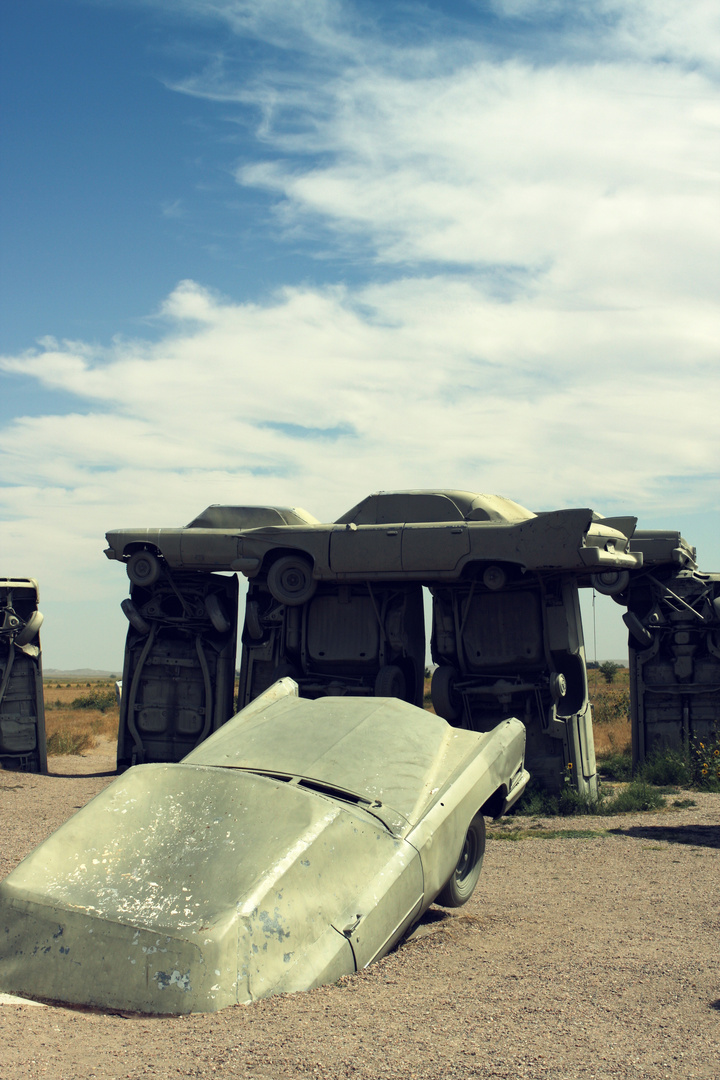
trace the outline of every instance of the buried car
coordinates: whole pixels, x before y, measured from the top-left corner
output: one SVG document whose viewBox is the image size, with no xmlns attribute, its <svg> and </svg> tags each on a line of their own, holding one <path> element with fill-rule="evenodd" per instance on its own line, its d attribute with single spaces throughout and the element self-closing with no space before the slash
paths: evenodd
<svg viewBox="0 0 720 1080">
<path fill-rule="evenodd" d="M 524 768 L 525 729 L 513 718 L 483 734 L 452 728 L 444 720 L 398 699 L 344 698 L 301 699 L 293 682 L 283 678 L 177 764 L 136 766 L 120 777 L 34 851 L 0 884 L 0 990 L 49 1000 L 162 1014 L 208 1012 L 278 993 L 309 989 L 360 969 L 388 952 L 433 902 L 458 907 L 471 896 L 483 862 L 485 832 L 483 814 L 498 816 L 516 801 L 530 777 Z"/>
<path fill-rule="evenodd" d="M 286 605 L 303 605 L 313 596 L 319 581 L 340 583 L 371 580 L 442 581 L 495 573 L 498 560 L 528 570 L 562 570 L 586 574 L 608 570 L 637 569 L 642 563 L 642 554 L 630 552 L 630 540 L 617 524 L 633 529 L 636 518 L 602 519 L 588 508 L 535 513 L 504 497 L 456 490 L 418 490 L 373 493 L 331 524 L 320 523 L 301 510 L 282 511 L 283 515 L 295 514 L 295 520 L 241 524 L 253 507 L 236 508 L 238 523 L 221 526 L 221 509 L 230 523 L 233 507 L 208 508 L 197 522 L 216 510 L 217 525 L 199 528 L 194 521 L 184 530 L 153 529 L 108 531 L 107 558 L 124 561 L 133 584 L 150 584 L 167 568 L 180 567 L 240 571 L 251 579 L 261 575 L 275 600 Z M 256 508 L 259 518 L 274 508 Z"/>
</svg>

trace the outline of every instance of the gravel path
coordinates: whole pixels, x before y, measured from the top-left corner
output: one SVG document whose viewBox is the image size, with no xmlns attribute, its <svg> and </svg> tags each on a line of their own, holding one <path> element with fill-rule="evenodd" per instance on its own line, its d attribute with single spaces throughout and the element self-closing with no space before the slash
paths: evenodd
<svg viewBox="0 0 720 1080">
<path fill-rule="evenodd" d="M 697 805 L 609 819 L 516 819 L 492 829 L 482 876 L 472 901 L 452 914 L 433 907 L 410 939 L 394 953 L 358 975 L 308 993 L 278 997 L 212 1014 L 168 1019 L 9 1004 L 0 1006 L 0 1077 L 4 1080 L 115 1080 L 145 1077 L 224 1077 L 272 1080 L 283 1078 L 460 1080 L 500 1078 L 587 1080 L 663 1078 L 720 1080 L 720 795 L 685 793 Z M 115 749 L 108 744 L 81 758 L 50 759 L 51 776 L 0 773 L 0 876 L 112 779 Z M 526 831 L 522 840 L 507 840 L 520 823 Z M 570 835 L 548 836 L 553 830 L 567 830 Z"/>
</svg>

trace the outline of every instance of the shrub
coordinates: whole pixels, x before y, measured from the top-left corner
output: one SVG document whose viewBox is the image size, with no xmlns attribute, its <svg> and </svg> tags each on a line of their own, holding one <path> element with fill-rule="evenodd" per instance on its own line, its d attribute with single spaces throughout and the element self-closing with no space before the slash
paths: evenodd
<svg viewBox="0 0 720 1080">
<path fill-rule="evenodd" d="M 116 697 L 114 689 L 94 689 L 90 694 L 84 695 L 75 699 L 71 702 L 71 708 L 78 709 L 93 709 L 104 712 L 108 709 L 116 706 Z"/>
<path fill-rule="evenodd" d="M 596 693 L 593 703 L 593 720 L 596 725 L 610 724 L 617 720 L 629 721 L 630 707 L 630 695 L 629 690 L 615 688 L 611 690 L 606 690 L 601 693 Z"/>
<path fill-rule="evenodd" d="M 720 733 L 716 731 L 713 735 L 706 737 L 701 741 L 697 738 L 692 741 L 689 756 L 690 767 L 692 772 L 693 786 L 705 790 L 720 792 Z"/>
<path fill-rule="evenodd" d="M 639 769 L 638 775 L 644 782 L 657 786 L 691 786 L 693 781 L 693 771 L 688 753 L 682 749 L 664 748 L 653 753 Z"/>
<path fill-rule="evenodd" d="M 665 805 L 665 800 L 662 794 L 643 779 L 637 777 L 625 789 L 609 799 L 603 801 L 599 812 L 605 815 L 653 810 L 658 809 Z"/>
<path fill-rule="evenodd" d="M 514 812 L 522 816 L 557 816 L 559 812 L 558 797 L 539 787 L 537 781 L 531 779 L 525 791 L 517 803 Z"/>
<path fill-rule="evenodd" d="M 610 780 L 627 782 L 631 780 L 632 776 L 632 757 L 630 751 L 628 750 L 621 752 L 615 752 L 603 757 L 598 762 L 600 770 L 606 779 Z"/>
<path fill-rule="evenodd" d="M 93 740 L 88 732 L 79 733 L 60 730 L 52 733 L 47 739 L 47 752 L 48 756 L 79 754 L 93 745 Z"/>
<path fill-rule="evenodd" d="M 613 683 L 616 675 L 620 669 L 620 665 L 611 660 L 608 660 L 598 665 L 598 669 L 602 675 L 606 683 L 610 684 Z"/>
</svg>

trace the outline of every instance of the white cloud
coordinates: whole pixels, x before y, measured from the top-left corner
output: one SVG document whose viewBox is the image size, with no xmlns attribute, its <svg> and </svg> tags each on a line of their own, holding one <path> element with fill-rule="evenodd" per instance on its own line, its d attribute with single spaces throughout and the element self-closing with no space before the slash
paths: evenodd
<svg viewBox="0 0 720 1080">
<path fill-rule="evenodd" d="M 280 222 L 292 227 L 314 221 L 338 239 L 355 238 L 372 248 L 379 262 L 524 267 L 534 277 L 550 274 L 560 288 L 587 303 L 634 304 L 680 292 L 717 296 L 720 272 L 720 215 L 717 204 L 717 176 L 720 169 L 720 94 L 701 75 L 672 70 L 610 66 L 588 70 L 573 68 L 538 70 L 516 63 L 491 66 L 486 64 L 441 78 L 411 81 L 362 73 L 345 83 L 333 115 L 314 124 L 314 141 L 324 140 L 329 163 L 320 166 L 289 155 L 298 148 L 295 135 L 288 144 L 280 126 L 274 142 L 285 158 L 242 166 L 237 172 L 240 183 L 268 188 L 282 198 Z"/>
<path fill-rule="evenodd" d="M 237 168 L 238 181 L 274 193 L 281 227 L 297 238 L 316 236 L 334 256 L 351 255 L 348 266 L 381 266 L 382 279 L 361 285 L 285 288 L 261 304 L 218 296 L 194 281 L 184 281 L 159 305 L 156 340 L 117 340 L 107 347 L 45 339 L 36 350 L 0 359 L 0 370 L 76 397 L 73 414 L 19 417 L 0 432 L 4 558 L 52 585 L 55 598 L 125 591 L 118 567 L 108 567 L 101 554 L 105 529 L 127 525 L 182 525 L 210 502 L 298 504 L 330 520 L 375 488 L 434 486 L 500 492 L 536 509 L 589 504 L 604 512 L 669 513 L 700 511 L 719 500 L 718 449 L 720 218 L 718 207 L 720 92 L 708 73 L 720 38 L 709 4 L 682 9 L 674 2 L 596 5 L 604 21 L 595 56 L 587 61 L 591 38 L 575 20 L 557 34 L 561 61 L 538 63 L 482 40 L 374 48 L 372 27 L 358 31 L 358 13 L 334 0 L 295 4 L 187 1 L 176 10 L 224 20 L 234 30 L 306 56 L 290 73 L 269 67 L 246 82 L 232 81 L 220 62 L 182 85 L 186 91 L 263 110 L 256 159 Z M 523 19 L 563 15 L 564 4 L 509 1 L 496 8 Z M 308 67 L 322 53 L 322 75 Z"/>
<path fill-rule="evenodd" d="M 556 308 L 545 296 L 498 303 L 472 280 L 435 277 L 351 290 L 289 290 L 266 306 L 226 302 L 185 281 L 164 304 L 169 332 L 158 342 L 121 343 L 95 357 L 73 345 L 1 362 L 6 372 L 20 372 L 86 399 L 88 413 L 18 419 L 0 438 L 4 474 L 41 495 L 45 487 L 74 492 L 73 512 L 103 511 L 103 532 L 118 512 L 138 507 L 138 523 L 166 515 L 179 523 L 210 501 L 301 502 L 320 516 L 334 517 L 370 489 L 438 484 L 499 491 L 537 507 L 588 500 L 651 507 L 662 501 L 663 476 L 714 472 L 718 440 L 715 415 L 706 404 L 718 390 L 711 311 L 700 303 L 667 311 Z M 705 321 L 706 341 L 696 330 Z M 298 439 L 296 427 L 310 430 Z"/>
</svg>

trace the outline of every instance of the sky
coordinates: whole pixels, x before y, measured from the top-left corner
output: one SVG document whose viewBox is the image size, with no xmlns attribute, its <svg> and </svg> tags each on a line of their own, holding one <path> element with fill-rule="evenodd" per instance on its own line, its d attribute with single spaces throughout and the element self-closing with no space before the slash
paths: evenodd
<svg viewBox="0 0 720 1080">
<path fill-rule="evenodd" d="M 712 0 L 426 0 L 25 0 L 3 5 L 0 17 L 0 547 L 3 576 L 33 576 L 40 582 L 45 667 L 120 670 L 127 624 L 119 606 L 129 587 L 122 567 L 102 555 L 108 528 L 184 525 L 210 503 L 295 505 L 332 521 L 373 490 L 455 488 L 506 495 L 535 511 L 587 505 L 604 515 L 635 514 L 642 528 L 678 528 L 698 549 L 700 568 L 720 572 L 718 392 L 720 388 L 720 7 Z M 584 596 L 586 646 L 590 659 L 626 657 L 626 635 L 616 603 Z"/>
</svg>

